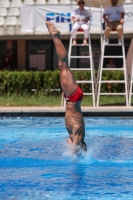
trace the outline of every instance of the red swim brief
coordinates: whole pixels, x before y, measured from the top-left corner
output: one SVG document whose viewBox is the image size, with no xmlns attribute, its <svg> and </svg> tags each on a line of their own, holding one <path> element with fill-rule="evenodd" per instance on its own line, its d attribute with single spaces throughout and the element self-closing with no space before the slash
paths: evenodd
<svg viewBox="0 0 133 200">
<path fill-rule="evenodd" d="M 64 93 L 64 97 L 66 101 L 75 102 L 82 101 L 83 97 L 83 92 L 79 86 L 77 89 L 71 96 L 67 97 L 66 97 Z"/>
</svg>

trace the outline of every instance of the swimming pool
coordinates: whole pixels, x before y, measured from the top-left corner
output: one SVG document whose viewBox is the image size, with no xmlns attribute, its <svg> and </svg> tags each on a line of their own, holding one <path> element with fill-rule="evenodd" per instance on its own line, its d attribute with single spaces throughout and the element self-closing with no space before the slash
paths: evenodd
<svg viewBox="0 0 133 200">
<path fill-rule="evenodd" d="M 65 141 L 68 135 L 64 125 L 64 118 L 45 117 L 43 118 L 35 117 L 37 118 L 1 118 L 0 121 L 0 200 L 6 200 L 10 199 L 17 200 L 94 200 L 133 200 L 133 118 L 85 118 L 86 128 L 86 135 L 85 140 L 88 147 L 88 152 L 83 157 L 78 159 L 71 155 Z"/>
</svg>

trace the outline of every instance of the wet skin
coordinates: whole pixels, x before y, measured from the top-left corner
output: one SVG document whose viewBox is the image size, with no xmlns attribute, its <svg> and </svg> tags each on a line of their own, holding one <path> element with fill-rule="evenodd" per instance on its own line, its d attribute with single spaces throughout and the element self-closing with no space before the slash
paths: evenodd
<svg viewBox="0 0 133 200">
<path fill-rule="evenodd" d="M 71 96 L 76 90 L 78 86 L 75 79 L 70 70 L 68 66 L 68 56 L 66 50 L 63 45 L 60 39 L 60 31 L 55 27 L 53 23 L 48 21 L 46 24 L 49 32 L 52 38 L 55 45 L 55 47 L 58 59 L 58 67 L 60 71 L 60 80 L 62 89 L 66 97 L 67 96 Z M 86 151 L 87 149 L 87 147 L 85 143 L 84 144 L 85 130 L 85 125 L 81 109 L 81 102 L 73 102 L 67 101 L 66 103 L 66 107 L 65 122 L 66 128 L 69 134 L 70 138 L 67 140 L 69 144 L 71 144 L 73 148 L 73 152 L 76 152 L 76 147 L 82 147 L 80 148 Z"/>
</svg>

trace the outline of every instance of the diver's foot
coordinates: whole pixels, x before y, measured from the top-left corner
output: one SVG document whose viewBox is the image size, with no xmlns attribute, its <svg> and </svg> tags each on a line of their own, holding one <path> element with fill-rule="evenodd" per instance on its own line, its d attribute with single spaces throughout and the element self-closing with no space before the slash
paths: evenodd
<svg viewBox="0 0 133 200">
<path fill-rule="evenodd" d="M 47 20 L 46 25 L 47 26 L 49 33 L 50 33 L 52 37 L 57 37 L 55 36 L 59 37 L 60 36 L 60 32 L 52 22 L 48 21 Z"/>
</svg>

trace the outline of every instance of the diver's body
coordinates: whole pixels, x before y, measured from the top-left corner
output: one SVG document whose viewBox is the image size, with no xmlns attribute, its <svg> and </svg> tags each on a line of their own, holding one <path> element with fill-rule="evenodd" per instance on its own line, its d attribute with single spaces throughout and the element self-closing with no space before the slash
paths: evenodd
<svg viewBox="0 0 133 200">
<path fill-rule="evenodd" d="M 80 147 L 82 149 L 87 150 L 87 147 L 84 141 L 85 133 L 85 125 L 81 109 L 81 102 L 83 97 L 83 93 L 81 89 L 78 85 L 68 66 L 68 55 L 59 37 L 60 35 L 60 31 L 55 27 L 53 23 L 48 21 L 46 23 L 48 30 L 51 35 L 52 38 L 55 45 L 57 55 L 58 59 L 58 67 L 60 71 L 60 80 L 62 89 L 64 93 L 64 97 L 66 100 L 66 107 L 65 122 L 66 128 L 69 134 L 70 138 L 67 140 L 70 145 L 71 143 L 74 152 L 76 152 L 76 147 Z"/>
</svg>

